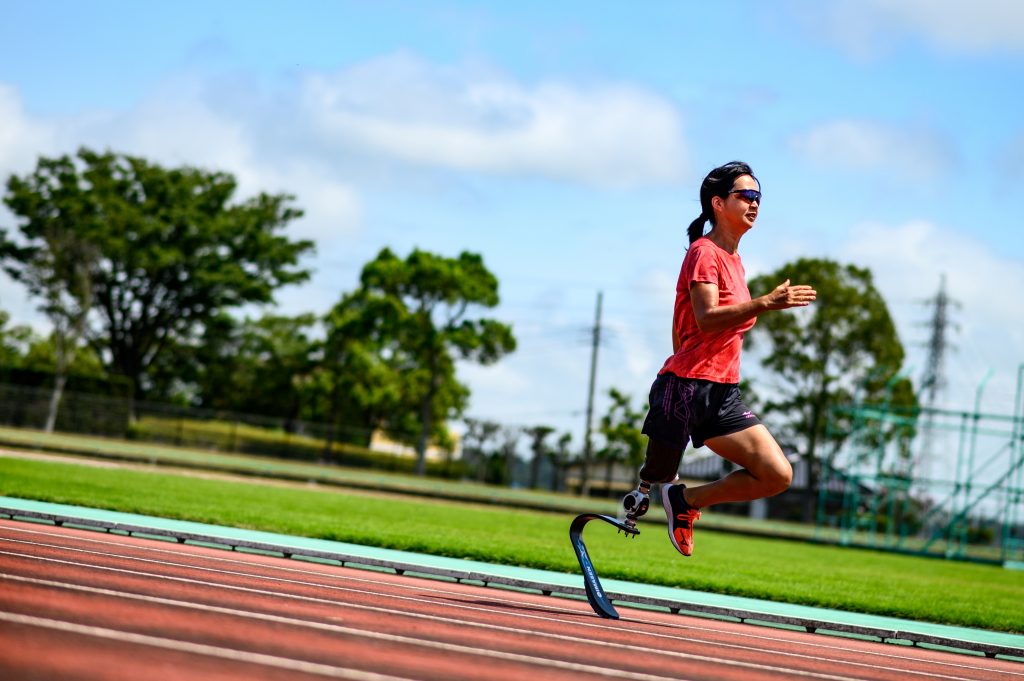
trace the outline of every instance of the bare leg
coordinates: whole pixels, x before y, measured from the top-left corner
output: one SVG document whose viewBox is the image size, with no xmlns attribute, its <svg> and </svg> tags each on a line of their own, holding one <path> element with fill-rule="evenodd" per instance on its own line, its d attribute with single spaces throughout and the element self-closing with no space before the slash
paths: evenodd
<svg viewBox="0 0 1024 681">
<path fill-rule="evenodd" d="M 738 432 L 708 439 L 705 444 L 717 454 L 741 467 L 723 478 L 707 484 L 685 488 L 684 495 L 686 502 L 696 509 L 719 503 L 745 501 L 776 495 L 786 490 L 792 481 L 792 467 L 774 438 L 762 424 Z"/>
</svg>

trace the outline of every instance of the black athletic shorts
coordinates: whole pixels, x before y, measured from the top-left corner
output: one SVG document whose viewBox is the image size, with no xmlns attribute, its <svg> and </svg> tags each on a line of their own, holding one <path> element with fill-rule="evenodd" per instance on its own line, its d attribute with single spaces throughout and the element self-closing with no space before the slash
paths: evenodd
<svg viewBox="0 0 1024 681">
<path fill-rule="evenodd" d="M 707 439 L 737 432 L 761 423 L 757 416 L 743 403 L 737 384 L 718 383 L 700 379 L 684 379 L 669 373 L 659 374 L 652 386 L 649 399 L 650 408 L 641 431 L 652 439 L 674 446 L 681 452 L 691 438 L 695 448 L 702 447 Z"/>
</svg>

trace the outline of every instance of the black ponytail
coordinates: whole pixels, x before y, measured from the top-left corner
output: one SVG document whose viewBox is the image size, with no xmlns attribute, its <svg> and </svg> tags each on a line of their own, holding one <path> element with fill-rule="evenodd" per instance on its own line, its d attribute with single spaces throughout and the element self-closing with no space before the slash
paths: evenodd
<svg viewBox="0 0 1024 681">
<path fill-rule="evenodd" d="M 749 175 L 757 181 L 749 165 L 739 161 L 733 161 L 712 170 L 704 179 L 700 188 L 701 215 L 690 224 L 687 230 L 690 245 L 703 235 L 703 223 L 709 220 L 714 228 L 715 221 L 712 198 L 716 196 L 723 198 L 727 197 L 732 189 L 736 179 L 743 175 Z"/>
<path fill-rule="evenodd" d="M 703 213 L 691 222 L 687 230 L 690 245 L 693 243 L 703 235 L 704 225 L 708 218 Z"/>
</svg>

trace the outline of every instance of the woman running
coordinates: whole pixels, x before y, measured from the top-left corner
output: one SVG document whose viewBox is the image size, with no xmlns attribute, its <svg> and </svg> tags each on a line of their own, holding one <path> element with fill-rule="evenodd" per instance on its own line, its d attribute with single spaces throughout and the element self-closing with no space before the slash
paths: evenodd
<svg viewBox="0 0 1024 681">
<path fill-rule="evenodd" d="M 642 430 L 650 438 L 638 488 L 623 498 L 628 524 L 647 511 L 651 484 L 661 483 L 661 498 L 668 517 L 669 536 L 675 548 L 686 557 L 693 551 L 693 522 L 700 518 L 700 509 L 717 503 L 746 501 L 778 494 L 789 488 L 793 470 L 773 436 L 742 400 L 738 387 L 742 339 L 763 312 L 807 306 L 816 299 L 816 291 L 808 285 L 791 285 L 787 279 L 768 294 L 751 300 L 738 248 L 741 237 L 754 226 L 761 202 L 760 184 L 748 165 L 735 160 L 711 171 L 700 187 L 701 214 L 687 228 L 690 246 L 683 261 L 677 288 L 672 330 L 673 355 L 665 362 L 650 391 L 650 408 Z M 691 439 L 695 448 L 706 444 L 713 452 L 742 467 L 717 481 L 689 488 L 676 482 L 683 451 Z M 702 230 L 708 220 L 712 228 L 705 236 Z"/>
</svg>

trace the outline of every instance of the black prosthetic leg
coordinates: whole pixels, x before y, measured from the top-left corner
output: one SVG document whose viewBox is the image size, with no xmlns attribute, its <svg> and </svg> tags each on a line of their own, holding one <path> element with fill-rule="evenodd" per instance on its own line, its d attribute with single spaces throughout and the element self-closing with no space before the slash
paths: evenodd
<svg viewBox="0 0 1024 681">
<path fill-rule="evenodd" d="M 635 521 L 647 512 L 649 505 L 650 482 L 641 481 L 639 487 L 625 496 L 622 503 L 625 511 L 625 521 L 620 521 L 609 516 L 589 513 L 578 515 L 570 525 L 570 538 L 584 577 L 585 590 L 589 603 L 598 615 L 605 618 L 618 619 L 619 615 L 604 591 L 585 546 L 582 535 L 585 526 L 590 520 L 599 519 L 612 525 L 629 537 L 634 537 L 639 534 Z"/>
</svg>

